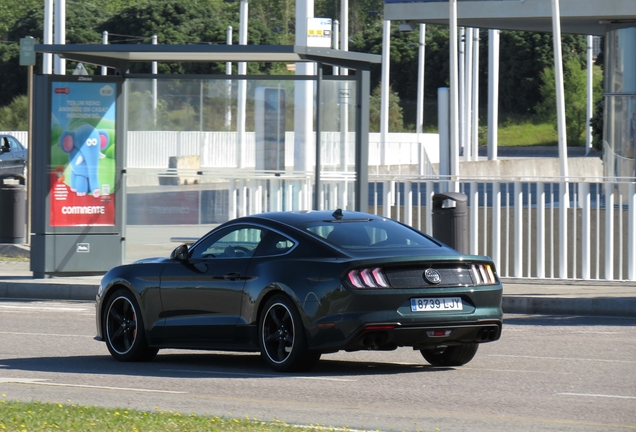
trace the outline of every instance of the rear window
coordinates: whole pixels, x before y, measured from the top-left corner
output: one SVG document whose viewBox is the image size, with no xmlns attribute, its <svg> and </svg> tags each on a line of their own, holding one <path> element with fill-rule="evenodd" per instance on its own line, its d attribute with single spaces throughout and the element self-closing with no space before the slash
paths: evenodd
<svg viewBox="0 0 636 432">
<path fill-rule="evenodd" d="M 346 249 L 416 248 L 424 248 L 438 247 L 438 245 L 422 234 L 401 224 L 385 219 L 371 219 L 366 220 L 317 221 L 305 224 L 303 228 L 313 234 L 325 240 L 335 246 Z"/>
</svg>

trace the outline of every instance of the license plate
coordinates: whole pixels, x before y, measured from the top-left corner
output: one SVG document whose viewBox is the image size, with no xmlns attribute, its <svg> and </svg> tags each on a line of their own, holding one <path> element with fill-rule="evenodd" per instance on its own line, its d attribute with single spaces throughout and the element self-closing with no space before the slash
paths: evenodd
<svg viewBox="0 0 636 432">
<path fill-rule="evenodd" d="M 460 297 L 451 297 L 449 298 L 417 298 L 411 299 L 411 310 L 414 312 L 438 311 L 451 310 L 463 310 L 463 305 Z"/>
</svg>

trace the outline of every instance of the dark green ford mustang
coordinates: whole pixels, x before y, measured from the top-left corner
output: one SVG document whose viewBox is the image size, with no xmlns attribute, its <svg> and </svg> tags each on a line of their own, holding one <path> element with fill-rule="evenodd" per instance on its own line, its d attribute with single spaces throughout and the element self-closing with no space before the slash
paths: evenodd
<svg viewBox="0 0 636 432">
<path fill-rule="evenodd" d="M 420 232 L 393 220 L 369 214 L 337 210 L 267 213 L 235 219 L 219 226 L 188 247 L 182 244 L 167 258 L 148 259 L 111 269 L 102 280 L 96 301 L 97 339 L 104 341 L 113 357 L 122 361 L 150 361 L 161 348 L 201 349 L 261 352 L 263 359 L 277 371 L 307 370 L 314 366 L 322 354 L 345 350 L 393 350 L 404 345 L 420 350 L 424 358 L 433 366 L 458 366 L 471 361 L 480 344 L 500 339 L 502 324 L 502 287 L 492 261 L 488 257 L 464 255 Z"/>
</svg>

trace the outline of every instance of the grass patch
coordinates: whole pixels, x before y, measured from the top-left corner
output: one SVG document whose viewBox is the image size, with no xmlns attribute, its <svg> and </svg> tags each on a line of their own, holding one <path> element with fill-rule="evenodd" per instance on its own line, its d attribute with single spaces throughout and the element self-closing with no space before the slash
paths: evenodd
<svg viewBox="0 0 636 432">
<path fill-rule="evenodd" d="M 20 262 L 29 262 L 30 260 L 30 258 L 25 256 L 14 256 L 16 257 L 4 256 L 0 255 L 0 261 Z"/>
<path fill-rule="evenodd" d="M 294 432 L 307 431 L 308 427 L 296 427 L 290 426 L 279 420 L 265 421 L 247 418 L 232 418 L 179 413 L 168 411 L 149 412 L 118 408 L 112 409 L 69 404 L 9 401 L 2 399 L 0 403 L 0 431 L 64 430 L 69 431 L 132 431 L 136 432 L 149 431 L 219 431 L 242 432 L 275 432 L 279 431 Z M 312 430 L 335 430 L 326 426 L 313 425 Z"/>
<path fill-rule="evenodd" d="M 503 146 L 556 146 L 558 143 L 558 136 L 554 124 L 550 123 L 534 123 L 530 121 L 522 121 L 520 122 L 508 122 L 500 126 L 498 132 L 498 145 Z"/>
</svg>

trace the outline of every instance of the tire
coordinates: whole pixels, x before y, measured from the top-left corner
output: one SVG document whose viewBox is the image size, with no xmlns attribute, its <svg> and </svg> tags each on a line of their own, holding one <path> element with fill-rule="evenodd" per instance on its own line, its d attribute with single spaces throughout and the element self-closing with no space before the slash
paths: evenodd
<svg viewBox="0 0 636 432">
<path fill-rule="evenodd" d="M 305 332 L 299 312 L 286 295 L 276 295 L 267 301 L 259 318 L 259 342 L 262 358 L 275 370 L 280 372 L 307 371 L 314 367 L 320 358 L 321 353 L 308 350 Z"/>
<path fill-rule="evenodd" d="M 139 306 L 131 292 L 125 289 L 120 289 L 113 294 L 106 304 L 103 324 L 105 341 L 110 353 L 116 360 L 126 362 L 149 361 L 156 356 L 158 349 L 148 347 L 145 332 L 143 321 Z"/>
<path fill-rule="evenodd" d="M 442 349 L 434 349 L 420 350 L 421 353 L 425 360 L 433 366 L 461 366 L 471 361 L 477 352 L 479 344 L 475 343 L 470 344 L 465 344 L 446 347 Z"/>
</svg>

